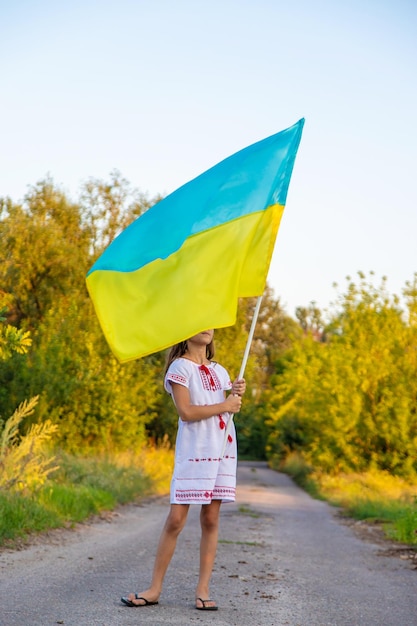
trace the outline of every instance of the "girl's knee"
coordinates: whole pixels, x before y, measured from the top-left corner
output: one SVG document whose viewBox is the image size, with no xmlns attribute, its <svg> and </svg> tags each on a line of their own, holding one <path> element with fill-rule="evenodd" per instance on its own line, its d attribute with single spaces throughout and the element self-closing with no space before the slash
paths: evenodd
<svg viewBox="0 0 417 626">
<path fill-rule="evenodd" d="M 182 508 L 179 509 L 175 508 L 171 508 L 171 509 L 165 524 L 165 529 L 169 534 L 178 535 L 184 527 L 187 517 L 188 511 L 188 507 L 181 505 L 176 505 Z"/>
<path fill-rule="evenodd" d="M 219 519 L 219 511 L 220 507 L 216 505 L 208 505 L 202 507 L 200 519 L 202 528 L 207 531 L 214 530 L 218 529 Z"/>
</svg>

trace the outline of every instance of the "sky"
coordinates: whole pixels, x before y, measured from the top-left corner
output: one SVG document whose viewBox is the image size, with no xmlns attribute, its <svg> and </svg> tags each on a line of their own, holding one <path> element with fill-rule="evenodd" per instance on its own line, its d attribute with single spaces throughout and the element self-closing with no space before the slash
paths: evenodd
<svg viewBox="0 0 417 626">
<path fill-rule="evenodd" d="M 297 307 L 315 302 L 324 311 L 346 288 L 346 276 L 357 277 L 357 272 L 375 272 L 375 283 L 386 275 L 389 292 L 399 294 L 417 270 L 417 119 L 417 2 L 411 0 L 243 0 L 70 0 L 0 0 L 0 196 L 21 202 L 30 187 L 48 175 L 75 201 L 84 182 L 91 178 L 108 179 L 115 168 L 135 187 L 150 197 L 171 192 L 234 152 L 288 127 L 303 117 L 306 121 L 267 281 L 291 316 Z"/>
</svg>

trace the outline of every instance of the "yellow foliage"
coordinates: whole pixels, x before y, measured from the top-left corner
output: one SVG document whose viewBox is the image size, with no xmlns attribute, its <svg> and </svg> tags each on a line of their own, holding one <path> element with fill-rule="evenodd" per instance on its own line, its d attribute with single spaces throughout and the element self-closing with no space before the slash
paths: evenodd
<svg viewBox="0 0 417 626">
<path fill-rule="evenodd" d="M 35 396 L 28 401 L 26 400 L 20 404 L 13 414 L 10 419 L 6 422 L 0 437 L 0 460 L 3 460 L 7 452 L 7 449 L 14 444 L 18 436 L 18 432 L 19 426 L 23 419 L 33 413 L 39 398 L 39 396 Z"/>
<path fill-rule="evenodd" d="M 58 468 L 54 464 L 55 457 L 50 456 L 45 450 L 45 446 L 59 428 L 48 420 L 40 424 L 33 424 L 27 434 L 18 439 L 18 428 L 23 419 L 32 413 L 38 401 L 38 395 L 30 400 L 21 403 L 12 416 L 6 423 L 0 438 L 0 489 L 18 491 L 33 491 L 43 485 L 51 472 Z"/>
<path fill-rule="evenodd" d="M 20 354 L 26 354 L 32 343 L 32 340 L 30 336 L 30 332 L 15 328 L 13 325 L 8 324 L 3 327 L 0 327 L 0 360 L 6 360 L 11 357 L 13 352 Z M 1 314 L 3 310 L 0 310 Z"/>
<path fill-rule="evenodd" d="M 154 446 L 149 446 L 143 449 L 140 459 L 140 465 L 146 475 L 150 476 L 155 489 L 155 493 L 162 494 L 168 493 L 173 469 L 173 451 L 170 449 L 168 443 L 165 446 L 157 448 Z"/>
<path fill-rule="evenodd" d="M 325 497 L 343 504 L 347 504 L 354 500 L 365 498 L 370 501 L 374 500 L 401 501 L 411 501 L 417 497 L 417 485 L 409 482 L 388 472 L 375 470 L 366 472 L 362 474 L 357 473 L 334 475 L 318 473 L 314 474 L 314 479 L 320 484 L 320 490 Z"/>
<path fill-rule="evenodd" d="M 116 464 L 122 467 L 136 467 L 142 470 L 143 474 L 149 477 L 152 482 L 152 492 L 159 495 L 166 495 L 169 491 L 174 462 L 174 454 L 166 435 L 162 444 L 157 447 L 152 445 L 142 446 L 136 451 L 131 450 L 118 453 L 112 459 Z"/>
</svg>

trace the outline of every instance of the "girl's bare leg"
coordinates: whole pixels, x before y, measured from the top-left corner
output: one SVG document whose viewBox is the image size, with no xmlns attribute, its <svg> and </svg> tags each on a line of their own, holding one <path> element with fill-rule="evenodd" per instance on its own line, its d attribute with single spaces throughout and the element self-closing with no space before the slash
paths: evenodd
<svg viewBox="0 0 417 626">
<path fill-rule="evenodd" d="M 186 522 L 189 506 L 186 504 L 172 504 L 160 538 L 154 565 L 152 580 L 150 587 L 146 590 L 137 594 L 140 597 L 146 598 L 147 602 L 154 602 L 158 601 L 162 588 L 165 575 L 174 553 L 178 537 Z M 134 604 L 143 605 L 144 601 L 135 599 L 135 594 L 131 593 L 128 597 Z"/>
<path fill-rule="evenodd" d="M 204 600 L 210 600 L 210 581 L 214 564 L 217 549 L 219 521 L 219 516 L 221 500 L 213 500 L 209 505 L 202 505 L 200 517 L 202 536 L 201 534 L 200 553 L 200 566 L 199 579 L 196 591 L 196 598 L 200 598 Z M 203 608 L 200 600 L 196 600 L 196 607 Z M 215 606 L 214 602 L 206 603 L 206 606 Z"/>
</svg>

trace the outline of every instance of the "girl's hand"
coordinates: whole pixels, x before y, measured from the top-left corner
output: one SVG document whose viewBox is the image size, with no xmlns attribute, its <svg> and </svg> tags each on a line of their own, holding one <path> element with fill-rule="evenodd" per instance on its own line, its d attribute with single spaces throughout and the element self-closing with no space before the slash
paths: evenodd
<svg viewBox="0 0 417 626">
<path fill-rule="evenodd" d="M 234 382 L 233 380 L 231 392 L 234 395 L 242 396 L 245 392 L 246 388 L 246 382 L 244 378 L 240 379 L 236 378 Z"/>
<path fill-rule="evenodd" d="M 237 395 L 230 394 L 226 399 L 225 402 L 226 407 L 226 411 L 230 413 L 235 413 L 239 412 L 241 407 L 242 401 L 241 397 Z"/>
</svg>

